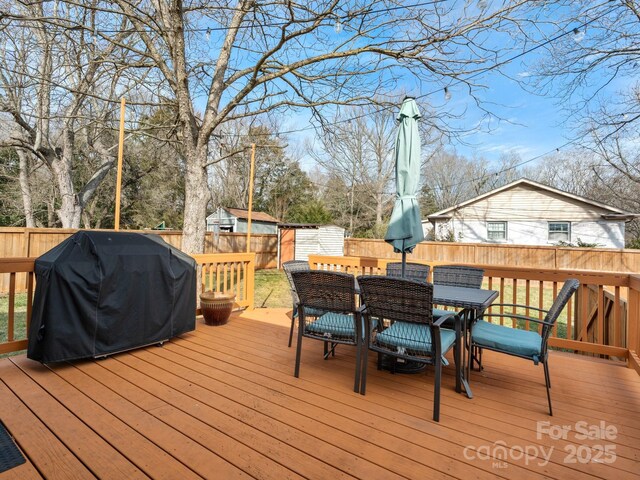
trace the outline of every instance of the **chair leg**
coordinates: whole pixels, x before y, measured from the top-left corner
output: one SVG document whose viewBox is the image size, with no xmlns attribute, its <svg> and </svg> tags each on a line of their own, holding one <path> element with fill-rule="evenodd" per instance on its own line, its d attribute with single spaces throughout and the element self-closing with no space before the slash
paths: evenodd
<svg viewBox="0 0 640 480">
<path fill-rule="evenodd" d="M 547 384 L 549 389 L 551 389 L 550 375 L 549 371 L 548 362 L 547 364 L 548 360 L 549 359 L 545 360 L 544 364 L 546 368 L 545 367 L 545 372 Z"/>
<path fill-rule="evenodd" d="M 543 363 L 545 378 L 545 382 L 547 394 L 549 409 L 549 416 L 553 416 L 552 410 L 552 406 L 550 394 L 550 389 L 551 387 L 550 382 L 550 378 L 547 360 L 546 359 Z"/>
<path fill-rule="evenodd" d="M 295 324 L 296 316 L 294 312 L 296 311 L 294 310 L 293 309 L 292 314 L 291 323 L 289 339 L 288 346 L 290 348 L 292 344 L 292 340 Z"/>
<path fill-rule="evenodd" d="M 296 353 L 296 361 L 295 366 L 294 375 L 297 379 L 299 376 L 300 358 L 301 354 L 302 336 L 302 329 L 300 324 L 298 327 L 298 335 Z"/>
<path fill-rule="evenodd" d="M 473 344 L 471 338 L 469 340 L 468 349 L 468 353 L 467 364 L 462 367 L 465 369 L 465 378 L 469 381 L 470 374 L 473 369 L 473 363 L 474 359 L 473 352 Z M 466 347 L 467 343 L 466 345 L 465 343 L 465 349 Z"/>
<path fill-rule="evenodd" d="M 335 357 L 335 348 L 337 347 L 337 343 L 331 343 L 331 347 L 329 350 L 328 345 L 329 342 L 324 342 L 324 359 L 327 360 L 330 355 Z"/>
<path fill-rule="evenodd" d="M 354 388 L 354 392 L 358 393 L 360 390 L 360 385 L 361 377 L 360 379 L 361 371 L 361 345 L 357 345 L 356 348 L 357 349 L 356 354 L 356 366 Z"/>
<path fill-rule="evenodd" d="M 377 359 L 377 368 L 378 370 L 382 370 L 383 368 L 383 354 L 380 352 L 378 352 Z"/>
<path fill-rule="evenodd" d="M 439 423 L 440 405 L 440 398 L 441 376 L 441 359 L 439 354 L 437 354 L 435 362 L 435 372 L 434 401 L 433 420 Z"/>
<path fill-rule="evenodd" d="M 462 391 L 461 384 L 461 373 L 460 366 L 461 368 L 460 362 L 461 364 L 460 353 L 461 347 L 459 341 L 456 341 L 454 345 L 454 361 L 456 376 L 456 383 L 455 390 L 458 394 Z"/>
<path fill-rule="evenodd" d="M 368 358 L 368 344 L 367 346 L 363 346 L 364 350 L 362 353 L 362 361 L 360 390 L 360 394 L 365 395 L 366 386 L 366 382 Z"/>
</svg>

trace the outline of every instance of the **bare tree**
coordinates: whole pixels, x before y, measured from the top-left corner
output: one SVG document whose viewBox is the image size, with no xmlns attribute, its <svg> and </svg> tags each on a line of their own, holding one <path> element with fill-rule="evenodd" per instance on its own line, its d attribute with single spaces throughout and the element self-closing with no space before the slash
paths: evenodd
<svg viewBox="0 0 640 480">
<path fill-rule="evenodd" d="M 352 235 L 361 230 L 371 230 L 372 235 L 381 236 L 384 228 L 383 219 L 392 205 L 393 176 L 394 172 L 393 149 L 397 127 L 391 111 L 370 106 L 347 108 L 346 112 L 338 114 L 333 118 L 333 125 L 325 129 L 317 143 L 309 142 L 307 146 L 308 154 L 333 182 L 343 182 L 344 188 L 326 190 L 325 196 L 331 204 L 340 205 L 341 201 L 331 198 L 346 192 L 346 221 L 344 225 Z"/>
<path fill-rule="evenodd" d="M 351 235 L 355 229 L 355 222 L 363 205 L 372 200 L 370 195 L 366 198 L 357 194 L 358 186 L 364 185 L 364 177 L 368 174 L 366 166 L 368 162 L 368 137 L 370 133 L 366 121 L 361 114 L 351 121 L 340 124 L 320 137 L 320 147 L 310 146 L 309 153 L 316 163 L 322 167 L 335 182 L 343 182 L 347 196 L 347 214 L 348 222 L 345 226 Z M 332 193 L 337 193 L 341 190 L 332 189 Z"/>
<path fill-rule="evenodd" d="M 207 166 L 211 161 L 210 140 L 227 121 L 288 109 L 309 108 L 319 124 L 333 105 L 370 103 L 372 98 L 394 90 L 400 80 L 437 84 L 455 78 L 472 86 L 465 78 L 484 69 L 495 60 L 496 51 L 480 42 L 488 28 L 503 32 L 514 25 L 511 13 L 528 1 L 505 2 L 503 6 L 491 10 L 454 2 L 424 2 L 406 8 L 392 1 L 377 2 L 328 0 L 298 3 L 282 0 L 263 2 L 240 0 L 232 7 L 227 2 L 196 0 L 187 4 L 179 0 L 115 0 L 123 16 L 131 24 L 139 39 L 133 50 L 153 63 L 165 83 L 163 88 L 170 92 L 178 113 L 178 131 L 186 162 L 183 248 L 191 252 L 202 252 L 205 227 L 204 220 L 209 196 L 207 186 Z"/>
<path fill-rule="evenodd" d="M 577 143 L 595 152 L 613 167 L 630 178 L 634 176 L 633 160 L 619 148 L 629 141 L 635 141 L 640 133 L 640 82 L 638 74 L 640 68 L 640 2 L 636 0 L 613 0 L 593 2 L 548 1 L 535 19 L 539 20 L 537 29 L 528 29 L 522 38 L 539 42 L 549 41 L 545 44 L 546 54 L 531 65 L 530 76 L 525 78 L 524 84 L 539 94 L 556 96 L 567 114 L 566 120 L 572 122 Z"/>
<path fill-rule="evenodd" d="M 50 171 L 59 197 L 59 204 L 56 213 L 62 227 L 79 228 L 83 210 L 113 166 L 116 152 L 115 117 L 117 113 L 116 92 L 126 94 L 128 88 L 124 80 L 128 65 L 135 63 L 128 50 L 122 50 L 119 45 L 126 39 L 127 33 L 119 33 L 106 40 L 97 33 L 100 0 L 94 0 L 82 6 L 60 2 L 50 5 L 44 2 L 14 3 L 3 2 L 3 13 L 8 20 L 0 34 L 1 49 L 0 110 L 7 113 L 13 121 L 13 132 L 1 141 L 0 145 L 15 147 L 21 156 L 21 182 L 27 222 L 32 224 L 27 175 L 29 162 L 43 162 Z M 78 164 L 89 166 L 90 174 L 82 180 L 73 174 Z"/>
</svg>

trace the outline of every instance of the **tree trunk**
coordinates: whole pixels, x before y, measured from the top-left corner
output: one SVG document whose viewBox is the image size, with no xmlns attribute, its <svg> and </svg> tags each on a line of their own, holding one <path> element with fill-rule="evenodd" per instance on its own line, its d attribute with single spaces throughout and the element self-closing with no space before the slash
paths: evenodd
<svg viewBox="0 0 640 480">
<path fill-rule="evenodd" d="M 61 223 L 63 228 L 80 228 L 81 209 L 77 202 L 77 198 L 69 172 L 65 167 L 64 161 L 58 159 L 52 163 L 52 169 L 59 192 L 61 201 L 60 206 L 56 211 L 57 216 Z"/>
<path fill-rule="evenodd" d="M 19 158 L 19 182 L 25 218 L 26 226 L 28 228 L 32 228 L 36 226 L 33 214 L 32 197 L 29 179 L 29 155 L 25 150 L 18 148 L 16 151 Z"/>
<path fill-rule="evenodd" d="M 182 247 L 183 251 L 189 254 L 203 253 L 206 228 L 206 208 L 210 198 L 205 167 L 207 160 L 207 147 L 195 149 L 186 148 L 185 199 Z"/>
<path fill-rule="evenodd" d="M 376 225 L 378 225 L 382 224 L 383 208 L 384 200 L 384 196 L 383 192 L 379 191 L 376 194 Z"/>
</svg>

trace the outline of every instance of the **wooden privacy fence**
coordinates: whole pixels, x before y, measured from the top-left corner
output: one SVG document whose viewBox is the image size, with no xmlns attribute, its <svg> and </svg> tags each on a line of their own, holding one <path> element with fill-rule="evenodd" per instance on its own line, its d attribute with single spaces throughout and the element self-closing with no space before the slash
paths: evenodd
<svg viewBox="0 0 640 480">
<path fill-rule="evenodd" d="M 21 228 L 7 227 L 0 227 L 0 258 L 21 257 L 37 257 L 54 247 L 79 230 L 75 229 Z M 206 232 L 204 253 L 239 253 L 246 252 L 246 233 L 221 233 L 216 235 L 212 232 Z M 277 264 L 277 234 L 255 234 L 251 234 L 251 252 L 256 254 L 256 268 L 275 268 Z M 151 233 L 159 235 L 168 243 L 181 249 L 182 239 L 182 232 L 175 230 L 120 230 L 125 232 L 144 233 Z"/>
<path fill-rule="evenodd" d="M 568 271 L 540 268 L 524 268 L 464 263 L 483 268 L 485 273 L 484 287 L 500 292 L 496 303 L 517 303 L 548 310 L 565 280 L 576 277 L 580 282 L 580 287 L 573 300 L 565 308 L 560 320 L 554 328 L 549 342 L 550 346 L 573 351 L 625 360 L 640 372 L 636 354 L 640 348 L 638 333 L 640 322 L 640 276 L 625 273 L 582 271 L 578 270 Z M 356 275 L 363 274 L 376 275 L 385 273 L 387 263 L 396 259 L 364 257 L 344 257 L 312 255 L 308 258 L 312 268 L 347 272 Z M 419 261 L 432 267 L 441 264 L 454 264 L 458 262 L 435 262 Z"/>
<path fill-rule="evenodd" d="M 503 265 L 552 269 L 565 269 L 588 270 L 633 273 L 640 273 L 640 250 L 630 249 L 583 248 L 565 247 L 488 244 L 448 242 L 421 242 L 408 257 L 411 261 L 424 260 L 459 263 L 490 265 Z M 382 240 L 350 238 L 345 240 L 344 256 L 386 258 L 400 258 L 400 254 L 394 254 L 391 246 Z"/>
<path fill-rule="evenodd" d="M 79 230 L 73 229 L 41 229 L 0 227 L 0 258 L 25 258 L 38 257 L 63 241 Z M 255 269 L 277 268 L 277 234 L 251 234 L 251 252 L 255 254 Z M 207 232 L 205 240 L 205 254 L 223 253 L 237 253 L 246 252 L 246 235 L 242 233 L 222 233 L 216 236 L 211 232 Z M 182 237 L 182 231 L 142 230 L 138 231 L 124 230 L 128 232 L 158 234 L 168 243 L 181 249 Z M 18 292 L 24 292 L 26 288 L 26 274 L 18 274 L 15 279 Z M 8 279 L 0 275 L 0 294 L 7 293 L 9 288 Z"/>
<path fill-rule="evenodd" d="M 34 258 L 17 258 L 13 259 L 0 259 L 0 278 L 9 285 L 8 295 L 0 296 L 0 354 L 23 350 L 27 348 L 27 341 L 35 283 Z M 198 265 L 200 284 L 197 288 L 198 293 L 209 290 L 235 293 L 237 306 L 250 309 L 254 307 L 255 261 L 255 255 L 250 252 L 240 254 L 209 254 L 193 255 Z M 19 292 L 17 286 L 17 279 L 19 275 L 26 276 L 27 282 L 25 291 Z"/>
</svg>

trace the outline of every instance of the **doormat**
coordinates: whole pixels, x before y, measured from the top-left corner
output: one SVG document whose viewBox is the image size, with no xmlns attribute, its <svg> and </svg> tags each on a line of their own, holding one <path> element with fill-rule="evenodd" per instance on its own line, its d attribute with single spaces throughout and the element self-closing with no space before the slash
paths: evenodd
<svg viewBox="0 0 640 480">
<path fill-rule="evenodd" d="M 0 422 L 0 473 L 27 462 L 9 434 L 2 422 Z"/>
</svg>

